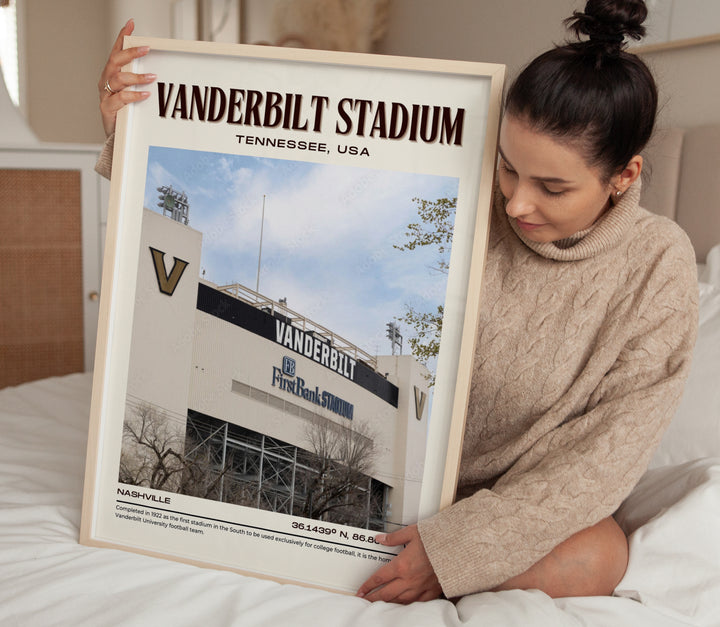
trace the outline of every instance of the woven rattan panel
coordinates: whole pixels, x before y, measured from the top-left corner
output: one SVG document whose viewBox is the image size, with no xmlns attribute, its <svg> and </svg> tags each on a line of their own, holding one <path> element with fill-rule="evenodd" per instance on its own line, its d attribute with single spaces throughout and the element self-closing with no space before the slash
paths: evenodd
<svg viewBox="0 0 720 627">
<path fill-rule="evenodd" d="M 54 375 L 83 371 L 83 316 L 80 171 L 71 170 L 40 170 L 0 169 L 0 388 Z"/>
</svg>

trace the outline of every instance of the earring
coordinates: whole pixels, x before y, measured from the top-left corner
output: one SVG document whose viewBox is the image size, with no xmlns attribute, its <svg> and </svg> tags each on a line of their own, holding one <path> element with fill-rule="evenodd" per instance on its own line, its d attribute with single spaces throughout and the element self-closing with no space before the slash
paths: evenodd
<svg viewBox="0 0 720 627">
<path fill-rule="evenodd" d="M 618 197 L 622 195 L 622 191 L 621 190 L 617 190 L 615 193 L 616 196 Z"/>
</svg>

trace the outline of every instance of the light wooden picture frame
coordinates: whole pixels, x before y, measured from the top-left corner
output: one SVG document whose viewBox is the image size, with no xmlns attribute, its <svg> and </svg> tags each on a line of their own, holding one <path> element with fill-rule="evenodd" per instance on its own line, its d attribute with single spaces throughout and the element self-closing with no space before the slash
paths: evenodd
<svg viewBox="0 0 720 627">
<path fill-rule="evenodd" d="M 433 514 L 453 500 L 458 471 L 488 230 L 504 67 L 486 64 L 129 37 L 124 46 L 150 45 L 151 52 L 127 69 L 158 74 L 148 100 L 120 111 L 115 141 L 80 540 L 89 545 L 119 548 L 202 565 L 349 593 L 399 550 L 378 545 L 373 537 Z M 441 348 L 426 368 L 406 352 L 409 336 L 405 314 L 424 310 L 442 314 Z M 423 222 L 421 207 L 437 216 L 449 206 L 444 219 L 452 231 L 452 246 L 442 244 L 449 271 L 432 274 L 438 251 L 417 241 L 434 225 Z"/>
</svg>

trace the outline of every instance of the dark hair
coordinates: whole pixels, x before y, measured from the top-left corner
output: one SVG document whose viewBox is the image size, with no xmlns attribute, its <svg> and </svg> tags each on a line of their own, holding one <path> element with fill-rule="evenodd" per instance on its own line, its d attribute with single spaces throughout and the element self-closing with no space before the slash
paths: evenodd
<svg viewBox="0 0 720 627">
<path fill-rule="evenodd" d="M 652 135 L 657 107 L 657 89 L 652 75 L 643 61 L 623 50 L 626 36 L 639 40 L 646 33 L 642 23 L 648 15 L 644 0 L 588 0 L 584 12 L 576 12 L 564 22 L 578 39 L 585 34 L 589 39 L 559 46 L 537 57 L 524 69 L 511 86 L 506 97 L 506 112 L 523 120 L 535 130 L 559 138 L 578 142 L 578 147 L 589 165 L 600 168 L 605 180 L 620 171 L 646 144 Z"/>
</svg>

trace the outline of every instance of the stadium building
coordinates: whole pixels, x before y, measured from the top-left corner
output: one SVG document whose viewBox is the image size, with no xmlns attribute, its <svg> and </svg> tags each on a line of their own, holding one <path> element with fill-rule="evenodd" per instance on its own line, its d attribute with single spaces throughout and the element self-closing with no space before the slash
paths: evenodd
<svg viewBox="0 0 720 627">
<path fill-rule="evenodd" d="M 388 531 L 416 520 L 425 448 L 428 410 L 428 371 L 412 357 L 399 355 L 371 356 L 338 335 L 285 306 L 241 285 L 220 286 L 199 278 L 202 234 L 185 224 L 144 209 L 129 372 L 126 423 L 137 418 L 138 408 L 152 406 L 164 417 L 167 440 L 196 466 L 205 463 L 205 497 L 301 516 Z M 192 494 L 178 477 L 163 487 Z M 134 454 L 126 442 L 125 459 Z"/>
</svg>

